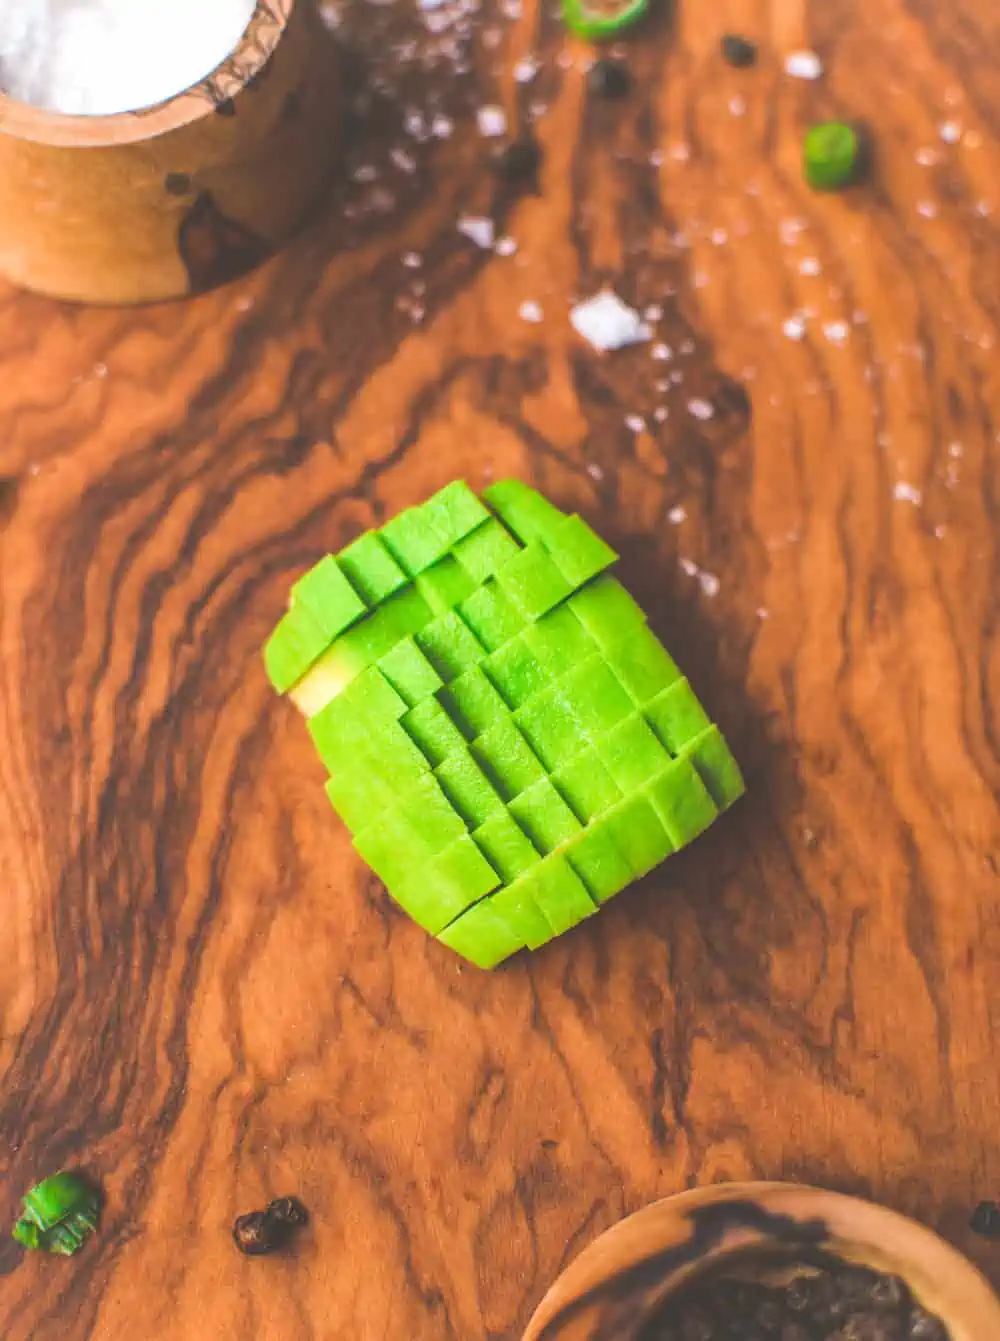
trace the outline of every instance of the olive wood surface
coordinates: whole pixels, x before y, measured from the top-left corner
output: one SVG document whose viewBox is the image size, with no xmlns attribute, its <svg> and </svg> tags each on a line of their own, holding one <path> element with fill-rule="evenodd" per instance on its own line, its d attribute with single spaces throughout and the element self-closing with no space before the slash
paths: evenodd
<svg viewBox="0 0 1000 1341">
<path fill-rule="evenodd" d="M 174 307 L 99 312 L 0 291 L 0 856 L 4 893 L 0 977 L 0 1222 L 13 1221 L 24 1188 L 63 1165 L 99 1176 L 108 1198 L 100 1236 L 69 1263 L 0 1247 L 0 1333 L 6 1341 L 515 1339 L 567 1261 L 620 1216 L 683 1187 L 725 1179 L 784 1178 L 864 1193 L 931 1224 L 992 1271 L 999 1251 L 966 1231 L 971 1205 L 1000 1189 L 1000 1077 L 994 1042 L 1000 957 L 997 563 L 1000 289 L 1000 17 L 985 0 L 743 0 L 662 8 L 625 49 L 634 89 L 619 103 L 586 96 L 585 51 L 536 0 L 436 20 L 416 7 L 345 2 L 335 13 L 353 87 L 343 186 L 310 231 L 248 280 Z M 459 474 L 473 482 L 520 474 L 595 523 L 623 552 L 622 572 L 729 738 L 748 775 L 749 797 L 698 843 L 571 935 L 488 976 L 462 964 L 393 909 L 328 808 L 318 761 L 298 716 L 268 690 L 258 653 L 296 574 L 322 554 Z M 829 115 L 868 122 L 877 152 L 870 182 L 842 195 L 814 196 L 801 181 L 802 130 Z M 636 304 L 662 306 L 654 343 L 602 359 L 572 334 L 567 310 L 607 282 Z M 303 1197 L 313 1222 L 292 1256 L 245 1261 L 228 1237 L 233 1216 L 286 1192 Z M 496 183 L 475 113 L 493 103 L 534 126 L 545 155 L 536 194 Z M 456 231 L 458 216 L 493 213 L 516 254 L 482 251 Z M 731 71 L 717 54 L 727 28 L 761 42 L 757 68 Z M 812 84 L 784 74 L 783 55 L 802 45 L 820 52 L 826 72 Z"/>
</svg>

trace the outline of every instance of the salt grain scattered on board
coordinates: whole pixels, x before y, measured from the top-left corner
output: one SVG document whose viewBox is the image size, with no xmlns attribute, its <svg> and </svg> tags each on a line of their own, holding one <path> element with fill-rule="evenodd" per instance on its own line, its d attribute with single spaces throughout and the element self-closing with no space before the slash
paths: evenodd
<svg viewBox="0 0 1000 1341">
<path fill-rule="evenodd" d="M 517 250 L 517 245 L 516 240 L 512 237 L 507 235 L 497 239 L 494 249 L 496 254 L 502 257 L 508 257 L 514 255 Z"/>
<path fill-rule="evenodd" d="M 916 506 L 920 506 L 922 502 L 922 492 L 914 486 L 905 482 L 898 482 L 894 487 L 893 493 L 896 500 L 908 502 Z"/>
<path fill-rule="evenodd" d="M 505 134 L 507 130 L 507 116 L 502 107 L 495 105 L 486 105 L 477 109 L 477 122 L 480 134 L 484 137 L 489 138 L 499 137 Z"/>
<path fill-rule="evenodd" d="M 842 345 L 847 341 L 850 331 L 847 321 L 838 320 L 824 323 L 823 328 L 823 332 L 828 341 L 837 345 Z"/>
<path fill-rule="evenodd" d="M 804 319 L 798 315 L 787 318 L 783 324 L 783 331 L 786 337 L 795 341 L 799 341 L 803 339 L 806 329 L 806 325 Z"/>
<path fill-rule="evenodd" d="M 491 249 L 494 243 L 495 231 L 493 221 L 483 216 L 461 216 L 457 223 L 457 231 L 482 249 Z"/>
<path fill-rule="evenodd" d="M 570 309 L 570 321 L 577 333 L 599 352 L 609 352 L 647 341 L 652 338 L 652 329 L 637 312 L 626 304 L 613 292 L 606 290 Z"/>
<path fill-rule="evenodd" d="M 686 509 L 681 505 L 676 505 L 669 510 L 667 514 L 667 519 L 670 524 L 677 525 L 683 522 L 687 516 Z"/>
<path fill-rule="evenodd" d="M 690 414 L 695 418 L 702 421 L 713 419 L 715 412 L 714 408 L 710 402 L 702 398 L 692 398 L 688 403 L 687 407 Z"/>
<path fill-rule="evenodd" d="M 819 56 L 814 51 L 802 50 L 789 53 L 785 59 L 784 66 L 786 73 L 793 77 L 806 80 L 815 80 L 823 74 L 823 66 Z"/>
<path fill-rule="evenodd" d="M 543 311 L 540 305 L 536 301 L 529 300 L 522 303 L 519 308 L 519 314 L 522 320 L 535 324 L 540 323 L 543 319 Z"/>
<path fill-rule="evenodd" d="M 953 144 L 957 143 L 961 136 L 961 128 L 957 122 L 953 121 L 949 121 L 942 124 L 939 128 L 940 137 L 942 141 L 949 144 Z"/>
</svg>

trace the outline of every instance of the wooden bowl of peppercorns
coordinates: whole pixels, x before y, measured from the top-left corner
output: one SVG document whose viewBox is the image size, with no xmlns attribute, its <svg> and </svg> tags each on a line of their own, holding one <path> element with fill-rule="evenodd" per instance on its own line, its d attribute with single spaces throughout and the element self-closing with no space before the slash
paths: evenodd
<svg viewBox="0 0 1000 1341">
<path fill-rule="evenodd" d="M 700 1188 L 650 1205 L 607 1231 L 574 1260 L 544 1297 L 522 1341 L 1000 1341 L 1000 1302 L 973 1264 L 929 1230 L 892 1211 L 858 1199 L 798 1185 L 749 1182 Z"/>
</svg>

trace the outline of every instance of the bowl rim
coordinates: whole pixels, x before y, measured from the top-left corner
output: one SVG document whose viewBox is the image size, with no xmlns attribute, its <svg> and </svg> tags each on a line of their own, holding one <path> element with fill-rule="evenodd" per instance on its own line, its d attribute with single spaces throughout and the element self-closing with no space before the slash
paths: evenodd
<svg viewBox="0 0 1000 1341">
<path fill-rule="evenodd" d="M 249 21 L 236 48 L 198 83 L 168 99 L 145 108 L 108 115 L 94 116 L 59 112 L 22 103 L 0 92 L 0 134 L 53 147 L 82 148 L 104 148 L 151 140 L 216 113 L 219 106 L 229 101 L 258 76 L 273 54 L 290 21 L 298 0 L 257 0 Z"/>
<path fill-rule="evenodd" d="M 618 1249 L 617 1261 L 634 1265 L 655 1257 L 668 1243 L 675 1242 L 678 1229 L 691 1233 L 683 1218 L 688 1211 L 717 1203 L 752 1201 L 775 1213 L 795 1213 L 826 1221 L 833 1233 L 828 1241 L 840 1246 L 846 1258 L 887 1271 L 895 1263 L 931 1261 L 934 1277 L 946 1286 L 947 1308 L 933 1298 L 927 1299 L 949 1329 L 951 1341 L 991 1341 L 1000 1336 L 1000 1300 L 983 1274 L 967 1257 L 928 1227 L 899 1212 L 865 1199 L 796 1183 L 761 1181 L 715 1184 L 689 1190 L 655 1201 L 617 1222 L 594 1240 L 564 1269 L 546 1293 L 529 1321 L 521 1341 L 557 1341 L 558 1334 L 546 1330 L 563 1309 L 607 1279 L 606 1257 L 609 1244 Z M 754 1245 L 750 1238 L 719 1251 L 716 1262 Z M 890 1239 L 894 1249 L 884 1257 L 878 1252 L 878 1243 Z M 910 1281 L 922 1274 L 897 1266 L 897 1273 Z M 681 1273 L 676 1284 L 681 1288 L 690 1274 Z M 859 1221 L 862 1227 L 855 1238 L 851 1230 Z"/>
</svg>

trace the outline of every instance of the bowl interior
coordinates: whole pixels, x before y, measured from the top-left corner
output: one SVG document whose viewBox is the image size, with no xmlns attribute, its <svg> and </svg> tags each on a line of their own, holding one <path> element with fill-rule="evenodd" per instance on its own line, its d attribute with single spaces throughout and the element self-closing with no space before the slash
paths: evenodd
<svg viewBox="0 0 1000 1341">
<path fill-rule="evenodd" d="M 773 1281 L 832 1261 L 867 1267 L 881 1274 L 901 1277 L 918 1303 L 945 1323 L 952 1341 L 995 1341 L 1000 1335 L 1000 1304 L 985 1280 L 967 1260 L 929 1230 L 893 1212 L 857 1199 L 809 1188 L 778 1184 L 741 1184 L 698 1189 L 650 1206 L 608 1230 L 569 1266 L 543 1300 L 525 1333 L 524 1341 L 651 1341 L 650 1323 L 668 1300 L 714 1271 L 741 1278 Z"/>
</svg>

